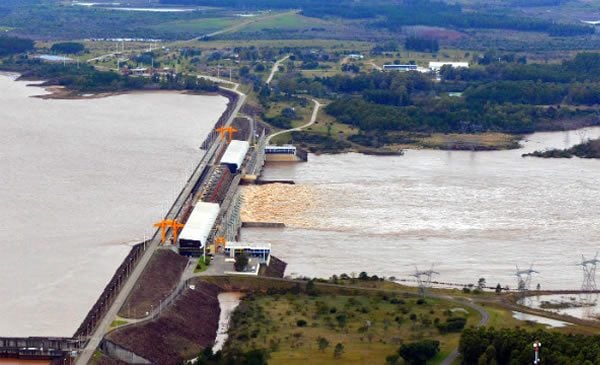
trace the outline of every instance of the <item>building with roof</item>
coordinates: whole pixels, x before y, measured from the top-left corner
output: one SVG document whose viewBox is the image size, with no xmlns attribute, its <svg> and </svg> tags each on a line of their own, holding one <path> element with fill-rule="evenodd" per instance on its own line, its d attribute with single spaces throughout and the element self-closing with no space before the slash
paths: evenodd
<svg viewBox="0 0 600 365">
<path fill-rule="evenodd" d="M 429 70 L 437 72 L 440 71 L 441 68 L 446 65 L 450 66 L 453 68 L 469 68 L 469 63 L 467 62 L 429 62 Z"/>
<path fill-rule="evenodd" d="M 236 140 L 232 140 L 229 144 L 225 152 L 221 158 L 220 164 L 226 166 L 230 169 L 231 173 L 235 173 L 240 172 L 247 153 L 250 147 L 249 142 L 245 141 Z"/>
<path fill-rule="evenodd" d="M 200 256 L 205 252 L 207 243 L 218 217 L 220 210 L 219 204 L 214 203 L 198 202 L 186 222 L 178 238 L 179 253 L 183 255 Z"/>
</svg>

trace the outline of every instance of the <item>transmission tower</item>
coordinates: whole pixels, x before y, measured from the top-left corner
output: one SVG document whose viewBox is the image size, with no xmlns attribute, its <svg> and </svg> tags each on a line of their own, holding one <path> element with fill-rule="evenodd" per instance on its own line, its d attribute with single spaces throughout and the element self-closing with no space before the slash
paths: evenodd
<svg viewBox="0 0 600 365">
<path fill-rule="evenodd" d="M 517 278 L 517 286 L 518 290 L 521 294 L 521 296 L 524 296 L 525 292 L 529 291 L 530 286 L 531 284 L 532 274 L 539 274 L 539 272 L 533 270 L 533 264 L 531 264 L 529 269 L 523 270 L 519 270 L 518 264 L 516 267 L 516 271 L 515 275 Z"/>
<path fill-rule="evenodd" d="M 598 255 L 598 251 L 593 259 L 587 260 L 582 254 L 582 261 L 578 265 L 582 266 L 583 272 L 583 279 L 581 291 L 593 291 L 597 290 L 596 279 L 595 281 L 596 271 L 596 267 L 600 260 L 597 259 Z"/>
<path fill-rule="evenodd" d="M 415 266 L 415 273 L 411 275 L 416 278 L 421 296 L 425 297 L 427 289 L 431 287 L 431 280 L 433 275 L 440 275 L 439 272 L 433 270 L 433 264 L 430 270 L 421 271 Z"/>
</svg>

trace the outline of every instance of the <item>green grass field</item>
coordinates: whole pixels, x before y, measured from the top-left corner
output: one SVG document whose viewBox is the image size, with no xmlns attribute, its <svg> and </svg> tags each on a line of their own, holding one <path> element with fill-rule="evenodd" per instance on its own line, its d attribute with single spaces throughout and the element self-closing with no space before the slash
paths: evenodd
<svg viewBox="0 0 600 365">
<path fill-rule="evenodd" d="M 253 32 L 260 31 L 264 29 L 298 30 L 307 29 L 318 27 L 325 27 L 330 26 L 330 23 L 321 19 L 305 17 L 295 13 L 287 13 L 280 16 L 269 18 L 249 25 L 243 28 L 242 32 Z"/>
<path fill-rule="evenodd" d="M 252 300 L 244 301 L 232 322 L 228 347 L 241 349 L 264 348 L 271 352 L 270 364 L 330 364 L 334 362 L 333 349 L 337 343 L 343 343 L 345 350 L 339 361 L 345 364 L 384 364 L 386 356 L 394 354 L 401 344 L 426 339 L 435 339 L 440 341 L 441 352 L 432 363 L 437 363 L 458 345 L 459 333 L 441 334 L 435 324 L 437 322 L 444 323 L 450 316 L 467 318 L 467 325 L 475 324 L 479 319 L 479 315 L 457 304 L 440 300 L 428 299 L 423 303 L 412 297 L 372 294 L 360 296 L 334 295 L 330 294 L 314 296 L 285 294 L 285 295 L 259 296 Z M 317 341 L 320 336 L 324 338 L 330 343 L 325 349 L 320 350 Z M 466 314 L 455 308 L 462 308 L 466 310 Z M 456 309 L 453 313 L 449 309 Z"/>
<path fill-rule="evenodd" d="M 215 18 L 201 18 L 189 20 L 180 20 L 158 24 L 151 27 L 154 30 L 164 32 L 198 33 L 198 36 L 232 26 L 243 21 L 241 18 L 225 17 L 219 17 Z"/>
</svg>

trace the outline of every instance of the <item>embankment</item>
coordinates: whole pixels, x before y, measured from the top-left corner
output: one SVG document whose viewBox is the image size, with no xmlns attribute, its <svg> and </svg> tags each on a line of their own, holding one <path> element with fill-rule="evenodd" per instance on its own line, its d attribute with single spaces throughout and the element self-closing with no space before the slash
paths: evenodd
<svg viewBox="0 0 600 365">
<path fill-rule="evenodd" d="M 215 341 L 220 311 L 217 295 L 223 290 L 214 284 L 198 280 L 194 289 L 187 288 L 181 297 L 159 315 L 157 319 L 126 327 L 114 331 L 107 335 L 108 340 L 156 364 L 167 365 L 178 365 L 185 359 L 192 358 L 207 346 L 211 346 Z"/>
<path fill-rule="evenodd" d="M 119 312 L 119 316 L 126 318 L 142 318 L 146 316 L 146 312 L 150 313 L 153 308 L 157 308 L 161 301 L 167 298 L 176 287 L 188 263 L 188 259 L 168 249 L 159 249 L 153 255 L 149 263 L 127 299 L 127 300 Z"/>
</svg>

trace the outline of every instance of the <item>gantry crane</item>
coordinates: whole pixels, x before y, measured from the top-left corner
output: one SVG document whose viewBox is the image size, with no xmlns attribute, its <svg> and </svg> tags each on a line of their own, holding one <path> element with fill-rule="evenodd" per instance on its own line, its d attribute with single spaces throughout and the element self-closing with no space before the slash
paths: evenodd
<svg viewBox="0 0 600 365">
<path fill-rule="evenodd" d="M 178 234 L 180 230 L 184 227 L 184 224 L 178 222 L 177 220 L 173 220 L 171 224 L 171 227 L 173 231 L 174 243 L 176 243 L 178 238 Z"/>
<path fill-rule="evenodd" d="M 225 135 L 227 132 L 228 136 L 228 140 L 230 143 L 233 137 L 233 133 L 238 132 L 239 130 L 233 127 L 229 126 L 230 127 L 222 127 L 216 128 L 216 131 L 220 133 L 221 139 L 221 140 L 225 140 Z"/>
<path fill-rule="evenodd" d="M 154 224 L 153 226 L 161 229 L 161 243 L 165 244 L 167 230 L 172 226 L 173 222 L 173 220 L 168 219 L 164 219 Z"/>
<path fill-rule="evenodd" d="M 169 228 L 173 229 L 173 234 L 174 242 L 178 241 L 177 240 L 179 231 L 184 227 L 184 224 L 180 223 L 176 220 L 164 219 L 154 224 L 154 227 L 161 228 L 161 243 L 165 244 L 166 240 L 166 235 Z"/>
</svg>

